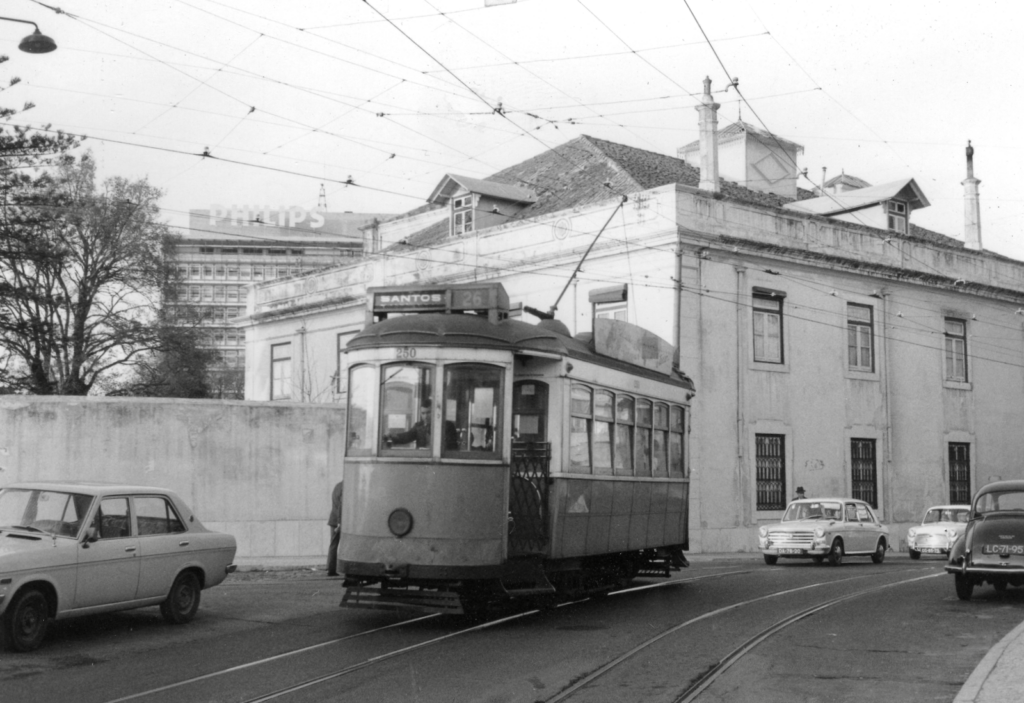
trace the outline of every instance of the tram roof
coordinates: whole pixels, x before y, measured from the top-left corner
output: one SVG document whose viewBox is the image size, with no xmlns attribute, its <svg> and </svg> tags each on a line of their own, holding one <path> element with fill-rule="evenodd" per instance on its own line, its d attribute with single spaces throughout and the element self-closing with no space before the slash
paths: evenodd
<svg viewBox="0 0 1024 703">
<path fill-rule="evenodd" d="M 515 352 L 528 352 L 533 351 L 560 355 L 599 364 L 633 374 L 684 387 L 692 391 L 694 387 L 691 379 L 673 368 L 671 375 L 595 353 L 592 341 L 573 338 L 547 327 L 510 319 L 492 323 L 480 315 L 426 313 L 392 317 L 370 325 L 355 335 L 346 345 L 350 349 L 390 346 L 432 346 L 503 349 Z"/>
</svg>

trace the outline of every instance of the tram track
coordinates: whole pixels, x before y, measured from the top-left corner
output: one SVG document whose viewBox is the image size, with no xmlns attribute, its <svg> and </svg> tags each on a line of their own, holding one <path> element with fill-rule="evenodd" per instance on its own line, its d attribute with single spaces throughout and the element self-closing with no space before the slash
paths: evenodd
<svg viewBox="0 0 1024 703">
<path fill-rule="evenodd" d="M 305 701 L 317 688 L 351 675 L 369 670 L 410 654 L 441 646 L 457 638 L 504 626 L 515 621 L 533 617 L 551 609 L 534 608 L 485 622 L 443 633 L 369 656 L 355 662 L 267 690 L 254 690 L 240 694 L 234 703 L 264 703 L 296 697 Z M 872 573 L 834 580 L 824 580 L 726 604 L 694 616 L 660 631 L 612 658 L 549 698 L 536 700 L 546 703 L 559 703 L 572 700 L 586 688 L 657 644 L 693 626 L 772 599 L 875 577 Z M 315 651 L 406 626 L 415 626 L 440 617 L 436 615 L 427 615 L 317 643 L 106 701 L 112 703 L 152 700 L 206 700 L 202 687 L 245 671 L 257 671 Z M 913 577 L 863 588 L 828 599 L 780 619 L 744 641 L 685 686 L 673 703 L 693 703 L 730 668 L 758 646 L 793 625 L 824 610 L 859 597 L 942 575 L 933 573 L 921 577 L 919 569 L 912 569 Z M 641 585 L 610 592 L 608 597 L 618 597 L 629 594 L 752 574 L 754 569 L 737 569 Z M 570 607 L 592 599 L 588 598 L 559 604 L 555 608 Z"/>
<path fill-rule="evenodd" d="M 812 615 L 850 600 L 888 589 L 932 578 L 941 577 L 944 573 L 935 573 L 863 589 L 830 599 L 783 618 L 742 643 L 689 685 L 672 703 L 692 703 L 731 667 L 760 644 L 789 627 Z M 730 604 L 689 619 L 649 638 L 578 680 L 551 698 L 545 699 L 542 703 L 561 703 L 568 700 L 594 682 L 659 642 L 693 625 L 747 606 L 807 590 L 862 579 L 866 576 L 856 576 L 845 579 L 809 584 Z"/>
<path fill-rule="evenodd" d="M 242 700 L 237 703 L 262 703 L 279 699 L 291 694 L 332 681 L 407 654 L 446 642 L 454 638 L 497 627 L 513 621 L 536 615 L 550 609 L 534 608 L 461 629 L 370 657 L 360 662 L 288 685 L 270 692 L 262 693 Z M 438 614 L 432 614 L 321 642 L 190 678 L 109 700 L 104 703 L 127 703 L 131 701 L 140 701 L 248 670 L 280 662 L 288 658 L 305 654 L 356 639 L 439 618 Z M 611 596 L 683 585 L 712 579 L 749 574 L 752 570 L 746 569 L 709 574 L 625 588 L 610 592 Z M 558 604 L 555 608 L 567 607 L 591 600 L 586 598 Z"/>
</svg>

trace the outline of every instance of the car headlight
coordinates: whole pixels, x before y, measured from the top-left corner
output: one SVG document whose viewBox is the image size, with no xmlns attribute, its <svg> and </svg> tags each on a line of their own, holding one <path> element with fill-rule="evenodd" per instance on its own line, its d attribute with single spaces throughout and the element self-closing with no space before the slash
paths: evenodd
<svg viewBox="0 0 1024 703">
<path fill-rule="evenodd" d="M 825 533 L 825 531 L 823 527 L 816 527 L 814 533 L 815 537 L 820 539 L 820 538 L 824 537 Z"/>
<path fill-rule="evenodd" d="M 908 531 L 908 539 L 912 539 L 916 536 L 917 532 L 917 528 L 910 528 Z"/>
<path fill-rule="evenodd" d="M 759 534 L 761 538 L 767 537 L 768 533 L 767 527 L 763 526 L 759 528 Z"/>
</svg>

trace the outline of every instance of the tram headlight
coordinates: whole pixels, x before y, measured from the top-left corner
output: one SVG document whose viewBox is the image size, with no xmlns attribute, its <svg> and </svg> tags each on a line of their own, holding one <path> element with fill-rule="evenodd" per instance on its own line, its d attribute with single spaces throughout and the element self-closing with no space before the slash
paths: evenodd
<svg viewBox="0 0 1024 703">
<path fill-rule="evenodd" d="M 408 534 L 411 530 L 413 526 L 413 518 L 410 512 L 403 508 L 398 508 L 391 513 L 388 518 L 388 528 L 395 536 L 401 538 Z"/>
</svg>

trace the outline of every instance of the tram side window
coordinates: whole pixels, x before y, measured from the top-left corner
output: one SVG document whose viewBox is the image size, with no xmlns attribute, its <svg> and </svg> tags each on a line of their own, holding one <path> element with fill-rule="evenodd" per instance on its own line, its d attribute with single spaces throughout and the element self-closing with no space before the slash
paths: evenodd
<svg viewBox="0 0 1024 703">
<path fill-rule="evenodd" d="M 433 367 L 421 364 L 393 364 L 382 367 L 381 428 L 381 449 L 417 450 L 428 453 L 431 446 L 433 388 L 432 387 Z"/>
<path fill-rule="evenodd" d="M 346 448 L 346 454 L 351 455 L 369 454 L 372 450 L 373 444 L 371 433 L 375 420 L 374 392 L 377 375 L 376 369 L 370 366 L 362 365 L 351 368 L 349 373 Z"/>
<path fill-rule="evenodd" d="M 517 441 L 532 442 L 542 442 L 547 441 L 546 424 L 548 401 L 548 389 L 547 384 L 531 381 L 521 381 L 514 384 L 513 393 L 513 439 Z"/>
<path fill-rule="evenodd" d="M 500 426 L 499 409 L 502 405 L 501 392 L 503 369 L 476 364 L 458 364 L 445 367 L 444 384 L 444 428 L 442 440 L 442 448 L 445 455 L 466 452 L 477 454 L 482 453 L 497 453 L 500 449 L 498 430 Z"/>
<path fill-rule="evenodd" d="M 590 473 L 590 441 L 592 417 L 592 393 L 589 388 L 579 385 L 573 385 L 571 391 L 570 463 L 573 471 L 579 473 Z"/>
<path fill-rule="evenodd" d="M 654 408 L 654 426 L 652 442 L 652 476 L 657 477 L 668 477 L 668 458 L 667 435 L 669 415 L 667 404 L 655 403 Z"/>
<path fill-rule="evenodd" d="M 679 406 L 670 406 L 669 435 L 669 476 L 675 478 L 683 478 L 687 476 L 686 466 L 684 462 L 685 458 L 683 453 L 684 431 L 685 426 L 683 408 Z"/>
<path fill-rule="evenodd" d="M 612 433 L 614 424 L 613 395 L 605 391 L 595 391 L 594 397 L 593 446 L 593 465 L 594 473 L 598 475 L 612 475 Z"/>
<path fill-rule="evenodd" d="M 638 399 L 636 406 L 635 476 L 649 477 L 652 475 L 651 462 L 652 416 L 652 404 L 650 400 Z"/>
<path fill-rule="evenodd" d="M 614 473 L 618 475 L 633 476 L 634 432 L 634 399 L 628 396 L 619 395 L 616 399 L 616 420 L 614 454 Z"/>
</svg>

